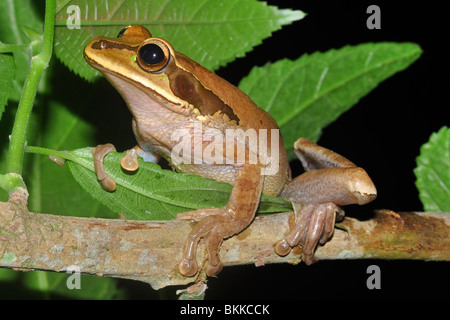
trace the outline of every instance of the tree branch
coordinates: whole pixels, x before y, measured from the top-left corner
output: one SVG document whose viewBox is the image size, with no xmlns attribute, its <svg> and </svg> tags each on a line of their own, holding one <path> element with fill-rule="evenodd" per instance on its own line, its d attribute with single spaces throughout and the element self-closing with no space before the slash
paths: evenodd
<svg viewBox="0 0 450 320">
<path fill-rule="evenodd" d="M 29 212 L 24 205 L 0 202 L 0 266 L 22 270 L 45 270 L 63 272 L 73 265 L 80 267 L 82 273 L 137 280 L 149 283 L 154 289 L 193 282 L 196 278 L 186 278 L 178 273 L 178 267 L 184 242 L 193 225 L 191 222 L 182 220 L 160 221 L 127 221 L 116 219 L 82 218 L 33 213 Z M 315 255 L 320 259 L 395 259 L 450 260 L 450 213 L 397 213 L 386 210 L 379 210 L 373 219 L 365 221 L 347 218 L 340 224 L 346 227 L 350 232 L 336 229 L 333 238 L 325 245 L 318 248 Z M 282 213 L 257 217 L 251 226 L 238 235 L 224 241 L 221 250 L 221 256 L 224 266 L 243 264 L 254 264 L 258 266 L 270 263 L 300 263 L 301 248 L 295 248 L 287 257 L 279 257 L 273 250 L 274 244 L 288 233 L 294 222 L 292 214 Z M 204 261 L 205 244 L 201 241 L 198 252 L 198 261 Z"/>
</svg>

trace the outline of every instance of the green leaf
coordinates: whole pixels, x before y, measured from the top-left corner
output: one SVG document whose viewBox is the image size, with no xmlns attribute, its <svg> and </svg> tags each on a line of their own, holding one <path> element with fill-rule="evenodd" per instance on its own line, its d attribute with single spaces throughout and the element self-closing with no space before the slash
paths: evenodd
<svg viewBox="0 0 450 320">
<path fill-rule="evenodd" d="M 117 283 L 116 279 L 85 275 L 80 275 L 79 281 L 80 289 L 69 289 L 67 285 L 68 280 L 70 282 L 72 274 L 68 273 L 59 273 L 40 271 L 31 271 L 21 275 L 23 283 L 27 288 L 39 293 L 41 294 L 35 298 L 56 299 L 63 297 L 73 299 L 113 299 L 119 292 L 116 287 Z"/>
<path fill-rule="evenodd" d="M 86 94 L 87 90 L 73 91 L 69 94 L 65 89 L 74 87 L 76 77 L 70 78 L 71 74 L 67 70 L 66 74 L 59 74 L 50 86 L 50 76 L 55 76 L 55 66 L 52 62 L 43 77 L 36 100 L 36 107 L 30 120 L 31 128 L 27 139 L 29 144 L 42 144 L 56 148 L 64 147 L 69 148 L 92 145 L 94 132 L 93 127 L 78 114 L 86 106 L 86 102 L 75 104 Z M 2 60 L 5 56 L 13 59 L 13 68 L 5 71 L 0 71 L 0 99 L 18 100 L 22 92 L 23 83 L 28 71 L 32 45 L 23 31 L 25 30 L 37 45 L 39 36 L 43 29 L 42 22 L 42 10 L 45 5 L 44 1 L 10 0 L 0 2 L 0 39 L 5 44 L 0 45 L 0 50 L 12 52 L 13 56 L 0 54 L 0 70 L 9 66 Z M 24 177 L 31 195 L 29 205 L 30 210 L 77 215 L 107 216 L 111 211 L 94 200 L 74 181 L 68 169 L 59 167 L 48 159 L 40 156 L 27 156 L 24 165 Z M 10 299 L 62 297 L 91 298 L 108 298 L 117 291 L 115 279 L 83 276 L 81 282 L 82 290 L 68 290 L 65 284 L 68 275 L 48 272 L 25 273 L 1 269 L 0 276 L 1 297 Z M 8 144 L 8 138 L 15 115 L 14 102 L 10 103 L 7 109 L 3 114 L 3 105 L 0 106 L 0 116 L 3 115 L 0 127 L 0 172 L 5 173 Z M 4 83 L 4 73 L 12 73 L 11 69 L 15 71 L 12 85 Z M 0 190 L 0 200 L 7 200 L 7 193 Z M 78 115 L 73 114 L 67 108 L 72 102 L 76 105 L 72 108 Z M 48 96 L 42 96 L 43 88 L 47 89 Z M 14 259 L 8 252 L 4 259 Z M 9 74 L 7 80 L 11 80 L 13 74 Z M 24 287 L 33 288 L 25 292 Z M 60 96 L 65 90 L 66 96 Z"/>
<path fill-rule="evenodd" d="M 43 8 L 46 4 L 40 1 L 36 2 L 25 0 L 0 1 L 0 38 L 3 43 L 7 44 L 9 50 L 13 51 L 15 74 L 10 95 L 10 100 L 18 101 L 20 98 L 24 81 L 28 71 L 31 55 L 31 51 L 26 49 L 30 44 L 30 40 L 23 32 L 23 27 L 37 31 L 42 32 L 43 28 L 42 17 L 36 8 Z"/>
<path fill-rule="evenodd" d="M 13 56 L 6 54 L 0 54 L 0 86 L 1 90 L 0 91 L 0 120 L 2 119 L 2 115 L 5 109 L 4 108 L 8 101 L 11 92 L 13 79 L 14 79 L 14 69 Z"/>
<path fill-rule="evenodd" d="M 139 169 L 134 173 L 130 174 L 121 169 L 120 162 L 125 153 L 112 152 L 106 157 L 104 162 L 107 173 L 116 181 L 117 189 L 113 192 L 108 192 L 102 189 L 93 170 L 92 152 L 87 148 L 72 151 L 68 165 L 75 178 L 88 193 L 116 212 L 123 213 L 128 219 L 147 220 L 167 220 L 175 218 L 177 213 L 203 208 L 223 208 L 228 201 L 232 187 L 230 184 L 224 183 L 194 175 L 189 175 L 162 169 L 159 165 L 139 160 Z M 282 212 L 291 210 L 290 204 L 280 198 L 263 195 L 258 213 Z"/>
<path fill-rule="evenodd" d="M 143 25 L 151 31 L 153 36 L 161 37 L 170 41 L 176 50 L 182 52 L 208 69 L 215 69 L 233 60 L 237 57 L 241 57 L 273 32 L 285 25 L 304 17 L 304 12 L 286 9 L 282 10 L 255 0 L 166 0 L 162 1 L 134 0 L 106 0 L 93 2 L 88 0 L 74 0 L 59 3 L 56 8 L 55 53 L 69 68 L 84 78 L 91 80 L 100 74 L 88 66 L 83 57 L 83 49 L 88 42 L 98 35 L 116 37 L 120 30 L 127 25 L 136 24 Z M 78 6 L 81 14 L 81 29 L 69 29 L 70 21 L 67 11 L 69 7 L 74 5 Z"/>
<path fill-rule="evenodd" d="M 118 217 L 108 209 L 90 197 L 72 177 L 68 169 L 57 165 L 47 158 L 40 155 L 35 155 L 31 158 L 32 164 L 27 170 L 25 175 L 30 195 L 29 208 L 33 211 L 77 216 L 98 217 Z M 44 145 L 49 148 L 60 149 L 69 149 L 83 147 L 93 144 L 93 137 L 96 129 L 80 116 L 71 112 L 68 108 L 50 98 L 41 115 L 35 115 L 35 120 L 46 124 L 45 127 L 34 126 L 31 130 L 33 139 L 28 142 Z M 80 97 L 68 97 L 76 102 Z M 87 93 L 87 88 L 82 92 Z"/>
<path fill-rule="evenodd" d="M 6 44 L 0 41 L 0 53 L 9 53 L 14 52 L 19 50 L 23 50 L 28 46 L 24 45 L 10 44 Z"/>
<path fill-rule="evenodd" d="M 414 172 L 416 176 L 416 185 L 419 191 L 419 196 L 426 211 L 437 212 L 450 212 L 450 127 L 442 127 L 439 132 L 431 134 L 430 141 L 421 146 L 421 152 L 417 159 L 417 166 Z"/>
<path fill-rule="evenodd" d="M 421 53 L 420 47 L 412 43 L 368 43 L 355 46 L 346 46 L 340 49 L 328 51 L 324 53 L 318 52 L 309 55 L 305 54 L 295 61 L 283 60 L 260 67 L 253 68 L 249 75 L 241 81 L 239 88 L 245 92 L 262 108 L 270 112 L 280 127 L 286 147 L 290 148 L 297 139 L 302 136 L 317 141 L 323 128 L 332 122 L 341 114 L 347 110 L 372 90 L 382 81 L 399 71 L 404 69 L 419 57 Z"/>
<path fill-rule="evenodd" d="M 0 269 L 0 286 L 4 289 L 0 291 L 0 299 L 59 299 L 63 298 L 68 299 L 117 299 L 123 294 L 122 290 L 117 287 L 117 279 L 87 275 L 80 275 L 80 289 L 69 289 L 66 282 L 70 279 L 71 273 L 61 273 L 40 271 L 20 272 L 9 269 Z M 18 284 L 22 284 L 21 288 Z"/>
</svg>

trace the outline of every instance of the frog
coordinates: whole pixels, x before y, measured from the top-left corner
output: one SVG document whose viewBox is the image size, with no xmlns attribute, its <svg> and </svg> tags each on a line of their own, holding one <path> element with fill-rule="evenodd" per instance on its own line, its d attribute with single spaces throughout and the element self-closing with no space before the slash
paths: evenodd
<svg viewBox="0 0 450 320">
<path fill-rule="evenodd" d="M 324 245 L 333 235 L 336 219 L 343 219 L 344 213 L 342 206 L 353 204 L 365 205 L 377 197 L 376 187 L 365 170 L 334 151 L 327 149 L 304 137 L 299 138 L 294 144 L 294 151 L 306 171 L 297 177 L 292 178 L 289 160 L 277 123 L 270 114 L 258 106 L 244 92 L 215 73 L 205 68 L 185 55 L 175 50 L 170 42 L 162 38 L 154 37 L 146 27 L 138 25 L 131 25 L 122 29 L 116 38 L 99 36 L 90 41 L 84 49 L 84 57 L 89 65 L 102 73 L 122 96 L 132 115 L 132 128 L 138 144 L 127 151 L 121 161 L 122 168 L 128 171 L 135 171 L 139 169 L 138 157 L 155 163 L 164 157 L 174 170 L 188 174 L 193 174 L 231 184 L 232 188 L 227 204 L 222 208 L 203 208 L 178 214 L 177 218 L 193 220 L 195 224 L 186 239 L 181 260 L 177 262 L 179 272 L 186 277 L 196 276 L 202 269 L 197 261 L 198 244 L 202 239 L 206 245 L 207 257 L 206 276 L 215 276 L 224 268 L 220 256 L 220 248 L 223 241 L 242 232 L 253 222 L 262 194 L 277 196 L 291 202 L 296 223 L 285 237 L 273 245 L 277 255 L 286 256 L 297 246 L 302 248 L 301 259 L 308 265 L 318 261 L 314 254 L 318 244 Z M 222 161 L 211 161 L 207 158 L 194 161 L 175 161 L 173 151 L 179 147 L 180 140 L 174 140 L 174 134 L 181 132 L 190 143 L 209 130 L 214 130 L 217 139 L 214 148 L 216 155 L 222 155 Z M 116 150 L 113 144 L 103 144 L 93 148 L 94 165 L 98 180 L 103 189 L 113 193 L 116 187 L 115 181 L 105 171 L 103 162 L 108 153 Z M 192 148 L 205 152 L 210 145 L 205 140 L 188 145 Z M 250 132 L 254 139 L 237 134 L 228 140 L 227 132 Z M 184 157 L 194 150 L 183 149 Z"/>
</svg>

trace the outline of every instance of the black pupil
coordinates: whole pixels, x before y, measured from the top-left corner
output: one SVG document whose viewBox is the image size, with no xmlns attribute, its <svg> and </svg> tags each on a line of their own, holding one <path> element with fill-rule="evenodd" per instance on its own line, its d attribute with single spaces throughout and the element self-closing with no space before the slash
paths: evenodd
<svg viewBox="0 0 450 320">
<path fill-rule="evenodd" d="M 128 28 L 126 27 L 122 29 L 119 33 L 117 37 L 118 38 L 120 38 L 122 35 L 123 37 L 123 35 Z"/>
<path fill-rule="evenodd" d="M 157 45 L 155 44 L 149 44 L 145 45 L 141 48 L 139 53 L 141 58 L 145 63 L 150 64 L 156 64 L 161 63 L 164 59 L 165 58 L 163 50 Z"/>
</svg>

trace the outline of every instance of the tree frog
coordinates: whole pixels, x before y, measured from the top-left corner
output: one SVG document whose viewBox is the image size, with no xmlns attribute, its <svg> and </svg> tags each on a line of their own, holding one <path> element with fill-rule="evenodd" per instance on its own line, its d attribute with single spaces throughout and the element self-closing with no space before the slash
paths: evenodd
<svg viewBox="0 0 450 320">
<path fill-rule="evenodd" d="M 180 218 L 191 218 L 198 221 L 186 240 L 178 270 L 183 276 L 193 276 L 200 271 L 196 259 L 197 245 L 201 239 L 205 239 L 208 256 L 206 274 L 210 276 L 218 274 L 223 267 L 219 254 L 222 241 L 239 233 L 252 223 L 260 200 L 261 193 L 279 196 L 292 202 L 296 221 L 295 225 L 289 234 L 274 245 L 275 252 L 282 256 L 286 255 L 297 245 L 302 245 L 302 259 L 308 265 L 315 261 L 314 252 L 318 243 L 324 244 L 332 236 L 336 215 L 344 217 L 340 206 L 351 204 L 365 204 L 376 198 L 376 188 L 366 172 L 342 156 L 301 137 L 293 146 L 306 172 L 292 180 L 286 151 L 275 120 L 235 86 L 175 50 L 168 41 L 155 37 L 143 26 L 133 25 L 123 29 L 116 38 L 97 37 L 87 44 L 84 51 L 85 58 L 90 65 L 101 72 L 121 94 L 133 116 L 132 126 L 138 145 L 128 151 L 120 163 L 123 168 L 132 171 L 138 169 L 137 157 L 143 157 L 145 161 L 157 161 L 162 157 L 166 158 L 175 170 L 190 174 L 194 174 L 232 184 L 233 188 L 227 205 L 223 208 L 207 208 L 180 214 Z M 93 151 L 95 167 L 102 188 L 111 191 L 115 190 L 115 183 L 106 173 L 103 167 L 103 158 L 115 148 L 112 144 L 98 145 Z M 188 161 L 174 161 L 173 150 L 179 147 L 180 139 L 174 139 L 174 134 L 182 132 L 177 137 L 187 139 L 189 150 L 183 149 L 183 157 L 195 150 L 221 157 L 223 161 L 210 161 L 209 157 Z M 214 132 L 214 152 L 211 152 L 211 140 L 196 140 L 208 132 Z M 229 132 L 239 132 L 247 135 L 237 134 L 228 136 Z"/>
</svg>

